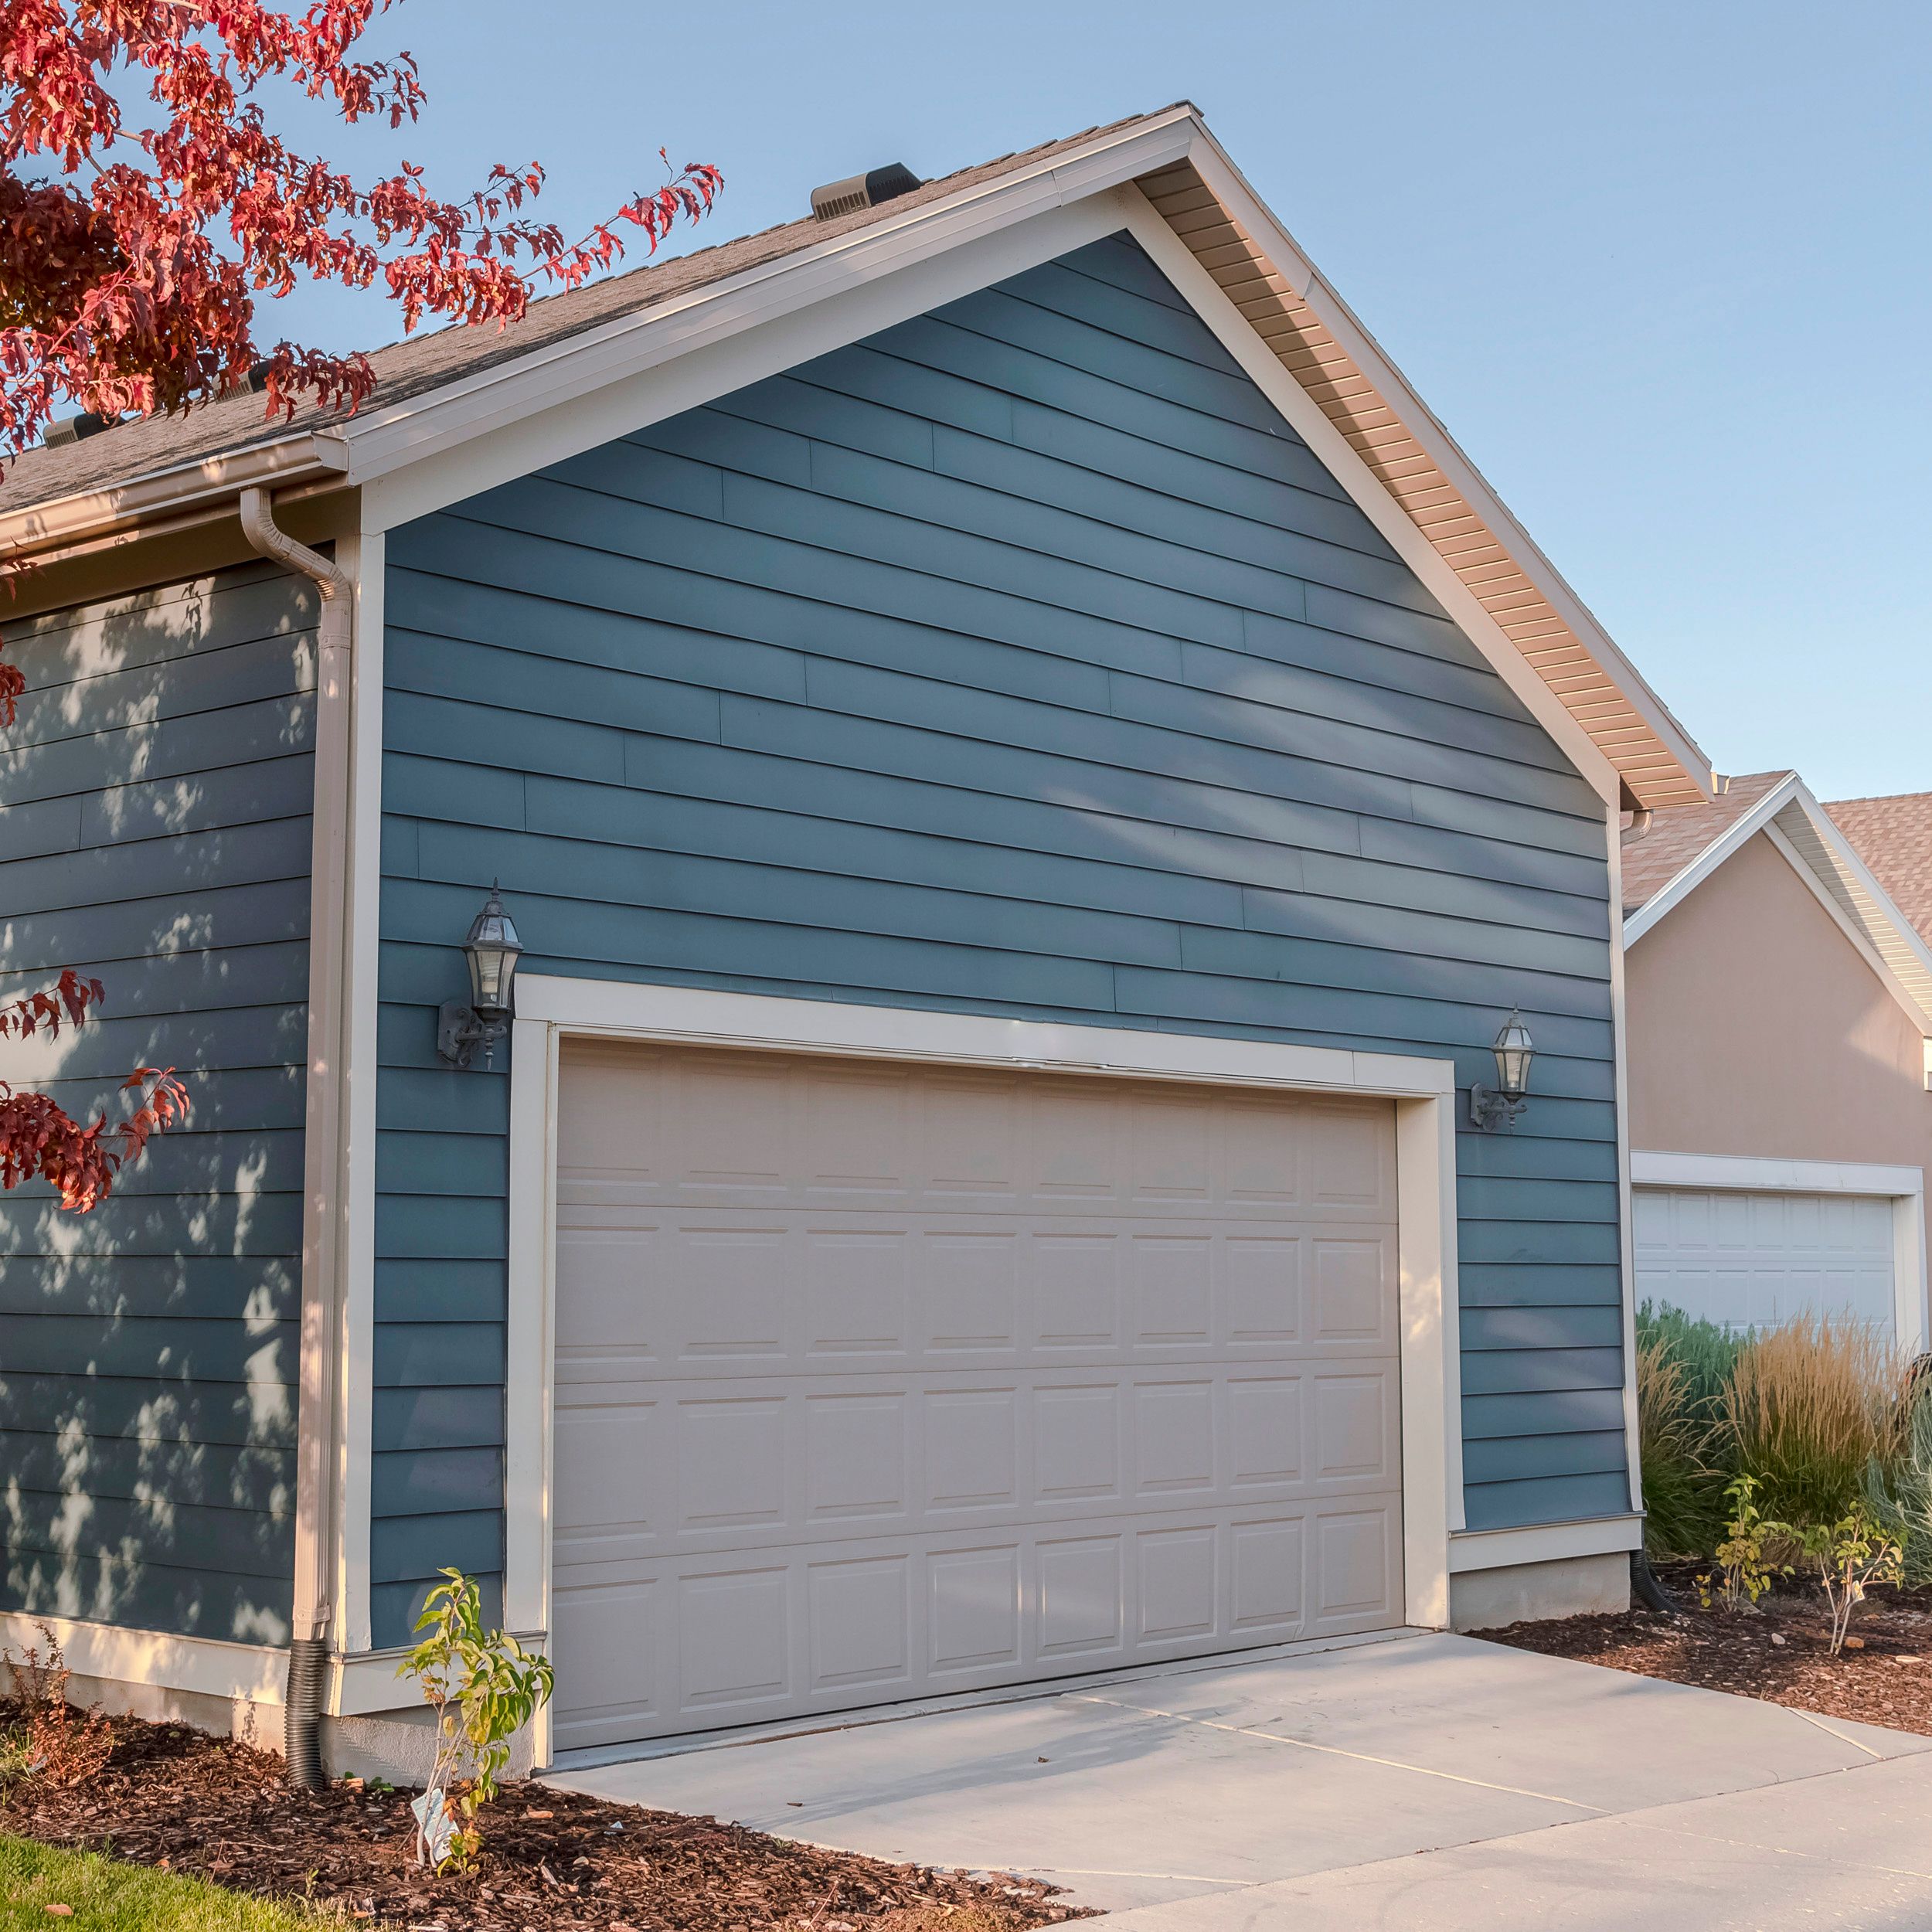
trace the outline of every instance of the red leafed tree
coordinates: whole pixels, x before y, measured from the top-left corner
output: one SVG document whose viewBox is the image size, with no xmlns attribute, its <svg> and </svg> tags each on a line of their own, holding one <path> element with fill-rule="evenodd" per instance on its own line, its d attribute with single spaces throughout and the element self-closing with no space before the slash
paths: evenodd
<svg viewBox="0 0 1932 1932">
<path fill-rule="evenodd" d="M 355 57 L 379 0 L 317 0 L 299 15 L 241 0 L 0 0 L 0 462 L 33 444 L 53 417 L 70 406 L 107 418 L 183 410 L 236 389 L 260 372 L 267 413 L 293 415 L 301 404 L 352 411 L 376 386 L 367 357 L 257 338 L 257 298 L 286 295 L 304 279 L 380 290 L 400 305 L 405 332 L 426 319 L 502 326 L 521 318 L 535 292 L 573 287 L 623 255 L 627 230 L 654 250 L 680 216 L 696 220 L 709 209 L 723 176 L 708 163 L 665 168 L 662 185 L 631 198 L 577 242 L 524 212 L 545 181 L 540 166 L 495 167 L 481 189 L 455 201 L 432 195 L 418 166 L 366 182 L 294 148 L 270 128 L 260 97 L 274 83 L 330 105 L 343 122 L 415 123 L 425 101 L 414 59 Z M 172 1069 L 141 1067 L 129 1076 L 127 1117 L 81 1127 L 47 1096 L 0 1084 L 0 1187 L 41 1177 L 77 1212 L 95 1206 L 149 1138 L 185 1117 L 188 1097 Z M 100 983 L 67 970 L 53 988 L 0 1008 L 0 1040 L 80 1026 L 104 996 Z M 0 661 L 0 725 L 11 724 L 26 683 L 18 667 Z M 128 107 L 145 90 L 148 112 Z"/>
</svg>

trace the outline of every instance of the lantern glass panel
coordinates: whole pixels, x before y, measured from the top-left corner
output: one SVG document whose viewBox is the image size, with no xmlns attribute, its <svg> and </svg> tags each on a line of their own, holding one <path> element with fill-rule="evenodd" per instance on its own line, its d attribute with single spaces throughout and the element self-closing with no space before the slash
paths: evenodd
<svg viewBox="0 0 1932 1932">
<path fill-rule="evenodd" d="M 465 944 L 471 986 L 473 1006 L 478 1014 L 488 1018 L 509 1012 L 514 974 L 522 951 L 514 926 L 494 891 L 490 900 L 473 923 Z"/>
<path fill-rule="evenodd" d="M 1499 1088 L 1504 1097 L 1513 1100 L 1522 1097 L 1528 1090 L 1529 1071 L 1534 1050 L 1530 1036 L 1519 1017 L 1513 1013 L 1497 1037 L 1494 1049 Z"/>
</svg>

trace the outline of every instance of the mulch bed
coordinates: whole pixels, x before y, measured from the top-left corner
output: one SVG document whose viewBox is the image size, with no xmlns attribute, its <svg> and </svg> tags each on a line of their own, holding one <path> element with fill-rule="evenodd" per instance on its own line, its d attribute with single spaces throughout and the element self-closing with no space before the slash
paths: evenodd
<svg viewBox="0 0 1932 1932">
<path fill-rule="evenodd" d="M 1491 1641 L 1768 1701 L 1811 1712 L 1932 1736 L 1932 1588 L 1902 1590 L 1878 1586 L 1855 1612 L 1851 1627 L 1852 1645 L 1835 1658 L 1829 1654 L 1829 1624 L 1821 1593 L 1815 1584 L 1784 1580 L 1753 1610 L 1701 1609 L 1695 1580 L 1697 1566 L 1672 1565 L 1659 1577 L 1681 1607 L 1675 1616 L 1635 1608 L 1618 1615 L 1587 1615 L 1473 1633 Z"/>
<path fill-rule="evenodd" d="M 554 1928 L 594 1927 L 602 1932 L 732 1932 L 732 1928 L 809 1927 L 815 1932 L 960 1925 L 1013 1932 L 1086 1916 L 1036 1880 L 940 1872 L 812 1849 L 720 1821 L 611 1804 L 529 1782 L 508 1786 L 482 1816 L 483 1849 L 471 1873 L 434 1877 L 415 1869 L 408 1792 L 360 1789 L 350 1781 L 307 1793 L 286 1786 L 280 1758 L 179 1726 L 118 1718 L 106 1768 L 74 1789 L 23 1774 L 0 1787 L 0 1832 L 199 1876 L 236 1889 L 339 1906 L 355 1918 L 426 1932 L 549 1932 Z"/>
</svg>

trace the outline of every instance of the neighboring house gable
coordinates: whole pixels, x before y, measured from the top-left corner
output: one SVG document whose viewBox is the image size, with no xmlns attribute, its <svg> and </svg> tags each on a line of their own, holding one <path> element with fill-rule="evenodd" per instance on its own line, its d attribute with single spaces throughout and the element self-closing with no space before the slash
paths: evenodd
<svg viewBox="0 0 1932 1932">
<path fill-rule="evenodd" d="M 1932 1129 L 1927 1073 L 1932 1049 L 1932 954 L 1832 820 L 1793 772 L 1737 778 L 1709 805 L 1665 813 L 1624 833 L 1628 1113 L 1634 1183 L 1634 1264 L 1641 1294 L 1740 1327 L 1805 1312 L 1843 1312 L 1887 1325 L 1904 1346 L 1920 1346 L 1926 1333 L 1923 1199 Z"/>
<path fill-rule="evenodd" d="M 1923 1090 L 1923 1030 L 1770 837 L 1757 832 L 1628 951 L 1625 968 L 1630 1013 L 1629 1102 L 1632 1145 L 1643 1149 L 1792 1159 L 1896 1163 L 1905 1150 L 1932 1151 L 1932 1097 Z"/>
</svg>

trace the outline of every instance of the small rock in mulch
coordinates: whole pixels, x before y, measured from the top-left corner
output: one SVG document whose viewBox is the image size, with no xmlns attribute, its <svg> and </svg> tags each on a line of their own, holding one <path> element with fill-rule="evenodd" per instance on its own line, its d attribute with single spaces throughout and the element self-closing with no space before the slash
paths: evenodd
<svg viewBox="0 0 1932 1932">
<path fill-rule="evenodd" d="M 1754 1609 L 1701 1608 L 1694 1567 L 1672 1565 L 1662 1579 L 1681 1607 L 1676 1616 L 1642 1610 L 1524 1624 L 1472 1634 L 1507 1645 L 1776 1702 L 1812 1713 L 1932 1735 L 1932 1587 L 1906 1590 L 1876 1586 L 1854 1614 L 1854 1643 L 1835 1657 L 1829 1652 L 1829 1617 L 1816 1585 L 1785 1579 Z"/>
<path fill-rule="evenodd" d="M 510 1785 L 482 1815 L 483 1850 L 469 1873 L 434 1876 L 414 1866 L 409 1792 L 363 1789 L 351 1781 L 308 1793 L 287 1786 L 280 1758 L 176 1725 L 112 1719 L 113 1750 L 104 1769 L 80 1787 L 63 1789 L 26 1774 L 0 1784 L 0 1831 L 192 1875 L 257 1895 L 304 1898 L 379 1926 L 439 1926 L 445 1932 L 525 1932 L 525 1928 L 594 1928 L 601 1932 L 732 1932 L 735 1929 L 847 1926 L 875 1932 L 923 1932 L 926 1927 L 1019 1932 L 1087 1915 L 1036 1879 L 927 1869 L 815 1849 L 718 1820 L 612 1804 L 533 1784 Z"/>
</svg>

